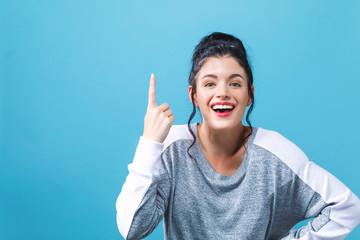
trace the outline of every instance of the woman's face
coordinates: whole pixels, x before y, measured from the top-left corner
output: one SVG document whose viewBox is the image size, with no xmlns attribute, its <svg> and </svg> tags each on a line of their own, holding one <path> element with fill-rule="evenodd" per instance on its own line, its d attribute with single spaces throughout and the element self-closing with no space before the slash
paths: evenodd
<svg viewBox="0 0 360 240">
<path fill-rule="evenodd" d="M 196 76 L 196 92 L 194 95 L 195 105 L 199 108 L 203 118 L 203 124 L 214 130 L 218 130 L 235 128 L 241 126 L 246 107 L 251 104 L 251 99 L 248 93 L 247 78 L 245 71 L 234 58 L 229 56 L 230 57 L 211 57 L 207 58 L 204 64 Z M 192 86 L 189 86 L 189 95 L 191 100 Z M 252 87 L 251 91 L 254 91 L 253 85 Z"/>
</svg>

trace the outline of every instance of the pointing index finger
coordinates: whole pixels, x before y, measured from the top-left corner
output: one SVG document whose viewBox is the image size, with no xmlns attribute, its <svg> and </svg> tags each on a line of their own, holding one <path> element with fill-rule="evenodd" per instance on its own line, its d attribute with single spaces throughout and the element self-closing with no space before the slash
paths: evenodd
<svg viewBox="0 0 360 240">
<path fill-rule="evenodd" d="M 156 106 L 156 100 L 155 83 L 155 78 L 154 74 L 151 74 L 150 80 L 149 91 L 148 107 L 152 106 Z"/>
</svg>

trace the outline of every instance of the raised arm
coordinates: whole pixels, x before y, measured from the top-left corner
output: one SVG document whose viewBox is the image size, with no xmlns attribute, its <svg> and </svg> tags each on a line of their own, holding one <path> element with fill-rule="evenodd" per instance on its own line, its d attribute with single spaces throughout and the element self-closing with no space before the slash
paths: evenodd
<svg viewBox="0 0 360 240">
<path fill-rule="evenodd" d="M 139 239 L 145 237 L 154 230 L 161 220 L 167 207 L 168 195 L 170 188 L 170 182 L 164 166 L 161 160 L 161 156 L 164 146 L 163 142 L 168 134 L 174 119 L 168 104 L 156 105 L 155 84 L 155 78 L 152 73 L 150 80 L 148 106 L 144 124 L 144 131 L 143 135 L 140 139 L 133 162 L 128 167 L 129 173 L 116 202 L 117 218 L 117 224 L 120 232 L 125 239 Z"/>
</svg>

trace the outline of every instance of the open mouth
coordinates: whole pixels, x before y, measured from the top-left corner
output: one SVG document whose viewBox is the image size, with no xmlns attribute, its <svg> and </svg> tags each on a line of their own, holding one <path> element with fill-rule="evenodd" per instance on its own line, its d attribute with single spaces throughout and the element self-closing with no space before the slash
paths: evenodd
<svg viewBox="0 0 360 240">
<path fill-rule="evenodd" d="M 212 106 L 213 111 L 214 111 L 218 113 L 222 113 L 231 112 L 234 108 L 234 106 L 230 105 L 216 105 Z"/>
</svg>

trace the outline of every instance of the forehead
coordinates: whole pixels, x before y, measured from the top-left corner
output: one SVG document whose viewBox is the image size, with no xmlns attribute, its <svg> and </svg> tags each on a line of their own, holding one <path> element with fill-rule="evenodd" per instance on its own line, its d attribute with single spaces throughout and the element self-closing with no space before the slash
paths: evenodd
<svg viewBox="0 0 360 240">
<path fill-rule="evenodd" d="M 227 57 L 212 57 L 206 58 L 204 63 L 198 73 L 198 77 L 200 78 L 205 75 L 208 74 L 213 74 L 219 77 L 226 77 L 235 73 L 242 75 L 245 79 L 246 75 L 245 70 L 240 65 L 235 58 L 234 58 L 230 56 L 225 56 Z"/>
</svg>

